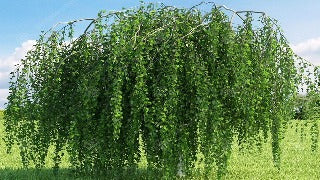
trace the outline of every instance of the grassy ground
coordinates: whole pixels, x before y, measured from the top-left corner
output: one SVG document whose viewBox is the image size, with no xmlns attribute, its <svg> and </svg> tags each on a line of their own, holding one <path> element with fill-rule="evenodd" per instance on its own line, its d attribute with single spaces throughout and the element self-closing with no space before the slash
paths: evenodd
<svg viewBox="0 0 320 180">
<path fill-rule="evenodd" d="M 228 173 L 224 179 L 300 179 L 304 179 L 308 180 L 315 179 L 320 179 L 320 151 L 318 150 L 312 154 L 311 149 L 311 144 L 309 132 L 311 126 L 305 121 L 290 121 L 288 129 L 281 145 L 282 149 L 282 157 L 281 170 L 279 171 L 273 167 L 271 149 L 270 143 L 264 144 L 261 149 L 261 151 L 257 150 L 245 151 L 240 152 L 238 147 L 234 144 L 232 154 L 229 163 Z M 2 115 L 0 111 L 0 179 L 81 179 L 93 179 L 92 177 L 77 177 L 72 175 L 71 170 L 67 168 L 68 164 L 67 158 L 64 158 L 61 171 L 60 170 L 58 175 L 54 175 L 50 167 L 52 167 L 52 162 L 49 157 L 47 160 L 47 169 L 40 170 L 30 169 L 23 169 L 20 162 L 19 149 L 15 146 L 12 154 L 6 154 L 5 144 L 2 139 L 4 132 Z M 150 177 L 150 173 L 143 169 L 143 161 L 139 172 L 134 174 L 122 174 L 119 179 L 156 179 L 156 177 Z M 94 179 L 110 179 L 108 175 L 101 177 L 95 177 Z M 301 128 L 304 127 L 305 136 L 301 136 Z M 152 173 L 151 176 L 156 176 L 156 173 Z M 199 179 L 199 177 L 194 177 L 194 179 Z"/>
<path fill-rule="evenodd" d="M 318 150 L 312 153 L 311 148 L 310 125 L 308 122 L 295 121 L 290 122 L 289 126 L 284 139 L 282 141 L 281 146 L 282 150 L 281 163 L 281 170 L 279 171 L 273 167 L 271 148 L 270 143 L 264 145 L 261 152 L 257 151 L 253 152 L 241 153 L 234 147 L 229 166 L 229 172 L 226 177 L 226 179 L 300 179 L 304 179 L 308 180 L 315 179 L 320 179 L 320 151 Z M 304 128 L 305 135 L 301 134 L 301 128 Z"/>
</svg>

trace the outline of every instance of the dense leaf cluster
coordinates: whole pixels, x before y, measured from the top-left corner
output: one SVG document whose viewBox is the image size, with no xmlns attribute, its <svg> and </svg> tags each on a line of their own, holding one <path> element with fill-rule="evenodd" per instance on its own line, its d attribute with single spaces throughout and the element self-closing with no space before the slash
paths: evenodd
<svg viewBox="0 0 320 180">
<path fill-rule="evenodd" d="M 136 167 L 141 155 L 141 148 L 145 151 L 148 167 L 162 170 L 160 175 L 166 177 L 176 176 L 178 171 L 190 176 L 197 160 L 197 154 L 202 154 L 204 158 L 200 159 L 205 165 L 205 175 L 208 175 L 213 167 L 217 167 L 218 177 L 222 177 L 226 170 L 232 142 L 237 139 L 238 143 L 260 144 L 271 133 L 273 158 L 276 166 L 280 167 L 280 144 L 282 130 L 293 111 L 293 103 L 300 77 L 295 65 L 295 56 L 274 21 L 263 14 L 256 22 L 251 13 L 247 13 L 242 24 L 234 26 L 230 23 L 230 18 L 218 7 L 213 7 L 208 13 L 195 9 L 181 9 L 170 7 L 160 7 L 150 4 L 136 9 L 107 14 L 101 13 L 78 39 L 74 39 L 72 23 L 58 31 L 51 31 L 49 37 L 42 35 L 35 46 L 12 74 L 9 99 L 5 113 L 6 142 L 9 149 L 16 141 L 19 145 L 23 164 L 27 167 L 31 163 L 38 167 L 43 167 L 50 144 L 55 146 L 55 165 L 59 166 L 64 148 L 69 153 L 72 166 L 81 172 L 98 173 Z"/>
</svg>

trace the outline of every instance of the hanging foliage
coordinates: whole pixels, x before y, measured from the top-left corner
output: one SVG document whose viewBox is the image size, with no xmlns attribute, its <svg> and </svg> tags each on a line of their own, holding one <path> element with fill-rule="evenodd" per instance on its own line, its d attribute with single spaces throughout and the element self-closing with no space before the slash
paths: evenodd
<svg viewBox="0 0 320 180">
<path fill-rule="evenodd" d="M 67 149 L 72 166 L 80 172 L 97 173 L 110 171 L 116 173 L 127 168 L 136 168 L 141 155 L 140 146 L 145 150 L 148 168 L 162 169 L 162 177 L 175 177 L 180 170 L 187 175 L 191 174 L 199 153 L 204 154 L 205 176 L 209 175 L 213 167 L 217 167 L 217 175 L 220 179 L 226 172 L 232 144 L 235 138 L 240 145 L 247 142 L 252 145 L 261 143 L 271 132 L 273 159 L 276 167 L 280 168 L 280 143 L 283 130 L 293 111 L 293 101 L 302 78 L 304 68 L 297 69 L 296 58 L 274 20 L 259 12 L 258 22 L 254 17 L 255 12 L 233 12 L 232 18 L 225 13 L 226 8 L 213 5 L 211 11 L 206 13 L 194 7 L 190 9 L 180 9 L 168 6 L 142 5 L 140 7 L 106 14 L 102 12 L 90 24 L 78 38 L 74 38 L 74 20 L 58 31 L 51 30 L 41 35 L 34 47 L 12 73 L 9 98 L 5 113 L 6 142 L 9 151 L 15 141 L 19 145 L 23 164 L 27 167 L 31 162 L 40 168 L 44 166 L 45 159 L 50 145 L 55 147 L 54 163 L 57 169 L 63 155 L 62 150 Z M 237 16 L 244 21 L 236 26 L 232 24 L 233 16 Z"/>
</svg>

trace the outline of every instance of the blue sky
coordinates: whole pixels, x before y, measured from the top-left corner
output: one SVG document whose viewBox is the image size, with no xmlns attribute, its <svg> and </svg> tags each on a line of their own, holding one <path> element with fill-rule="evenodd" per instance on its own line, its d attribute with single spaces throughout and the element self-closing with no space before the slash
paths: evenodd
<svg viewBox="0 0 320 180">
<path fill-rule="evenodd" d="M 47 30 L 58 22 L 90 17 L 95 17 L 99 10 L 121 10 L 121 8 L 127 8 L 139 5 L 139 1 L 127 0 L 128 1 L 94 0 L 0 0 L 0 15 L 1 19 L 0 38 L 0 108 L 2 108 L 8 93 L 8 75 L 14 64 L 18 62 L 24 55 L 38 37 L 42 30 Z M 320 64 L 320 1 L 316 0 L 222 0 L 213 1 L 218 5 L 225 5 L 235 10 L 249 10 L 264 11 L 270 16 L 278 20 L 286 36 L 296 53 L 306 58 L 315 64 Z M 145 0 L 145 2 L 162 2 L 168 5 L 172 5 L 180 7 L 190 7 L 204 0 L 156 0 L 158 1 Z"/>
</svg>

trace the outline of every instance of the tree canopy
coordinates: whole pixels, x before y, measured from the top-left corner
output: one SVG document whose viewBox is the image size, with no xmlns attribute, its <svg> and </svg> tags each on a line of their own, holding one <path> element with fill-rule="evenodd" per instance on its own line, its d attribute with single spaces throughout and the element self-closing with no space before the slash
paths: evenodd
<svg viewBox="0 0 320 180">
<path fill-rule="evenodd" d="M 205 175 L 209 174 L 213 167 L 217 167 L 218 179 L 226 173 L 227 161 L 230 155 L 232 142 L 236 140 L 241 144 L 248 143 L 252 146 L 258 144 L 271 135 L 273 160 L 276 167 L 280 168 L 280 143 L 287 121 L 292 118 L 297 89 L 303 80 L 308 64 L 293 53 L 275 20 L 268 17 L 265 13 L 246 11 L 232 12 L 233 16 L 227 15 L 225 6 L 213 6 L 209 12 L 200 11 L 196 6 L 190 9 L 143 4 L 137 8 L 107 13 L 101 12 L 90 24 L 78 38 L 74 37 L 74 20 L 59 30 L 52 29 L 41 35 L 34 47 L 12 73 L 9 100 L 5 113 L 6 142 L 9 149 L 16 141 L 20 147 L 23 164 L 28 167 L 31 163 L 38 167 L 42 167 L 50 145 L 54 145 L 55 149 L 54 161 L 57 169 L 65 148 L 69 153 L 72 166 L 80 172 L 96 173 L 136 167 L 141 155 L 141 146 L 146 154 L 148 168 L 163 169 L 163 177 L 174 177 L 180 168 L 187 175 L 191 174 L 199 153 L 204 156 L 203 161 L 206 170 Z M 241 19 L 242 23 L 236 25 L 232 23 L 234 16 Z"/>
</svg>

